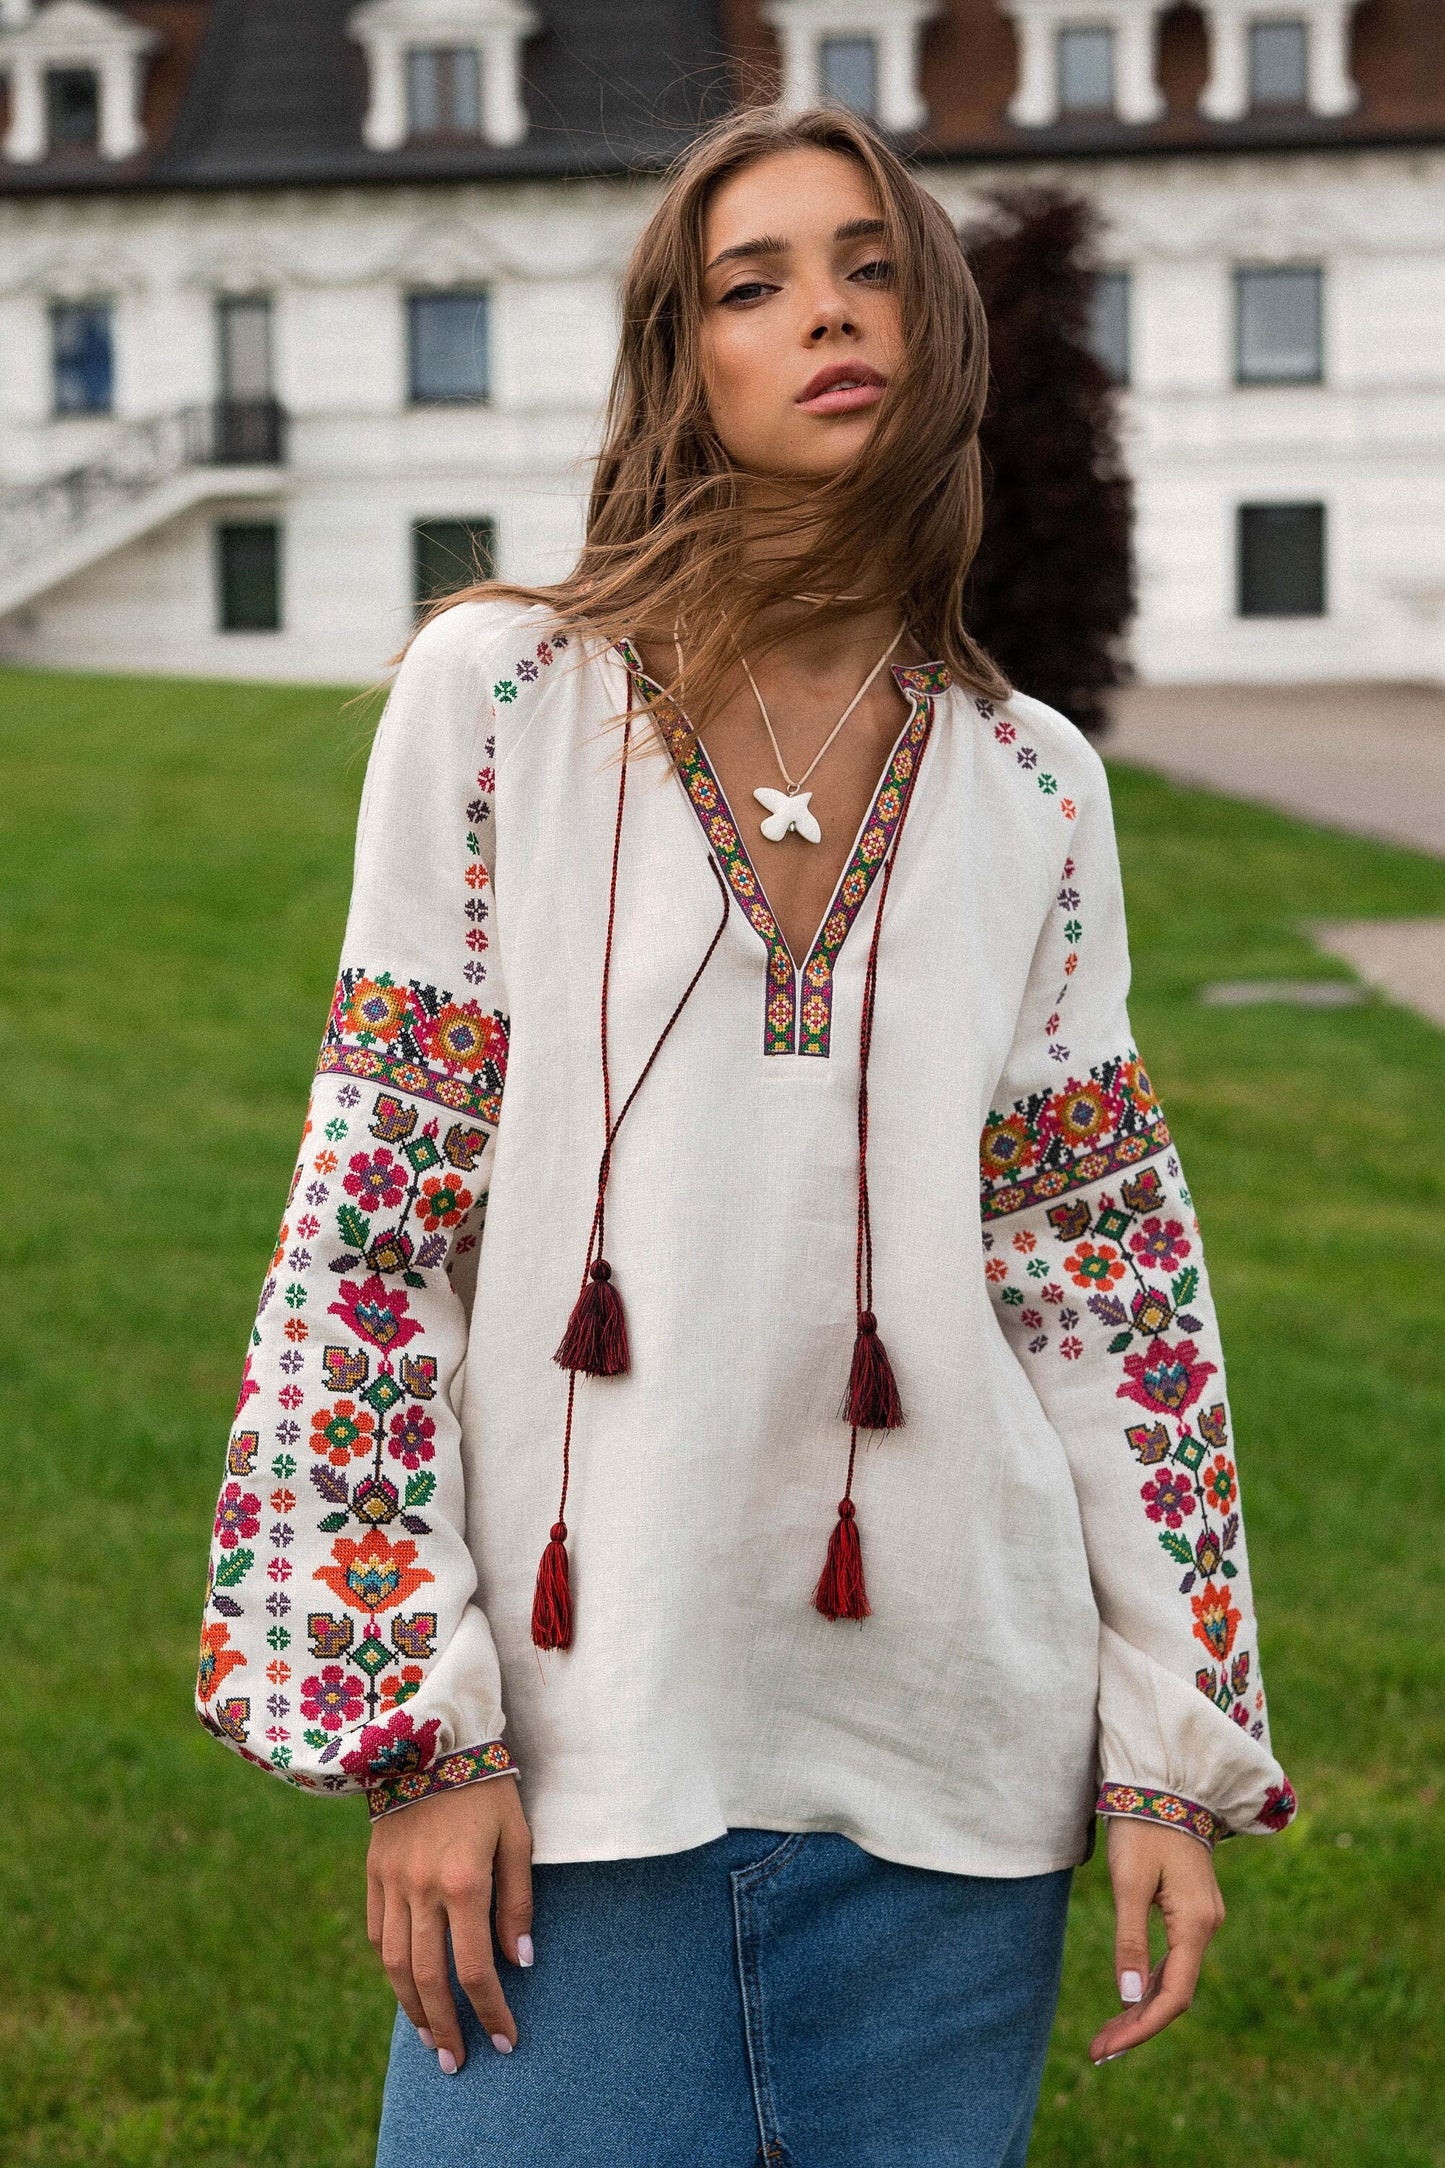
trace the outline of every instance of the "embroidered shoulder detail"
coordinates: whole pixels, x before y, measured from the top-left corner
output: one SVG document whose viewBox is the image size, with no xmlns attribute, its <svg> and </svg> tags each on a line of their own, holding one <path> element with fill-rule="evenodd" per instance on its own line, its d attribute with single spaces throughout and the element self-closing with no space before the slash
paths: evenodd
<svg viewBox="0 0 1445 2168">
<path fill-rule="evenodd" d="M 1150 1820 L 1169 1827 L 1186 1830 L 1210 1847 L 1221 1837 L 1228 1834 L 1225 1824 L 1207 1807 L 1171 1792 L 1106 1781 L 1100 1790 L 1095 1811 L 1100 1815 L 1136 1817 Z"/>
<path fill-rule="evenodd" d="M 1077 803 L 1072 797 L 1060 793 L 1058 778 L 1050 771 L 1039 769 L 1037 747 L 1019 738 L 1018 725 L 1006 715 L 999 717 L 994 702 L 975 697 L 974 706 L 981 719 L 991 724 L 996 742 L 1012 754 L 1018 768 L 1033 779 L 1042 795 L 1056 803 L 1064 819 L 1071 822 L 1077 817 Z"/>
<path fill-rule="evenodd" d="M 338 979 L 317 1068 L 383 1084 L 495 1127 L 498 1123 L 507 1062 L 510 1022 L 500 1011 L 485 1012 L 475 1001 L 457 1001 L 450 993 L 412 981 L 399 985 L 386 972 L 373 977 L 363 968 L 348 968 Z"/>
<path fill-rule="evenodd" d="M 1008 1113 L 990 1112 L 981 1138 L 982 1215 L 986 1221 L 1012 1214 L 1117 1173 L 1160 1154 L 1172 1140 L 1143 1064 L 1133 1050 L 1093 1066 L 1085 1082 L 1071 1080 L 1056 1092 L 1039 1091 L 1015 1103 Z"/>
<path fill-rule="evenodd" d="M 893 665 L 893 674 L 902 691 L 922 697 L 938 695 L 948 690 L 952 683 L 951 674 L 946 665 L 935 663 L 915 666 Z"/>
<path fill-rule="evenodd" d="M 439 1792 L 462 1787 L 500 1774 L 520 1774 L 507 1746 L 500 1740 L 450 1753 L 431 1767 L 385 1776 L 367 1787 L 368 1811 L 373 1822 L 385 1814 Z"/>
</svg>

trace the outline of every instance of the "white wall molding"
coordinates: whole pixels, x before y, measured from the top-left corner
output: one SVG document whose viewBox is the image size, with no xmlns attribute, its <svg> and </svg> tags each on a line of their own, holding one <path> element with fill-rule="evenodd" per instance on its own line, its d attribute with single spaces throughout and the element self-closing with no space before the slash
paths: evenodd
<svg viewBox="0 0 1445 2168">
<path fill-rule="evenodd" d="M 99 152 L 108 161 L 128 159 L 145 147 L 140 113 L 143 60 L 159 41 L 156 34 L 93 0 L 53 0 L 42 9 L 12 0 L 0 18 L 0 71 L 9 79 L 10 123 L 3 145 L 3 156 L 12 163 L 41 163 L 49 154 L 45 85 L 46 71 L 58 68 L 94 69 L 99 85 Z"/>
<path fill-rule="evenodd" d="M 363 0 L 349 18 L 349 34 L 366 49 L 370 73 L 370 100 L 363 131 L 366 146 L 379 152 L 399 149 L 409 138 L 405 55 L 411 49 L 434 47 L 471 48 L 480 53 L 482 84 L 482 136 L 495 147 L 506 147 L 524 140 L 528 124 L 522 93 L 521 53 L 524 40 L 539 28 L 539 18 L 525 0 Z"/>
<path fill-rule="evenodd" d="M 1071 27 L 1109 28 L 1114 37 L 1116 117 L 1130 124 L 1147 124 L 1162 117 L 1166 107 L 1156 74 L 1156 24 L 1167 0 L 999 0 L 1014 23 L 1019 51 L 1019 81 L 1008 115 L 1020 127 L 1053 125 L 1060 117 L 1057 59 L 1058 32 Z"/>
<path fill-rule="evenodd" d="M 762 15 L 779 36 L 782 58 L 781 105 L 792 112 L 818 104 L 823 98 L 821 52 L 823 40 L 837 36 L 871 39 L 878 54 L 876 122 L 891 133 L 910 133 L 926 125 L 928 114 L 919 83 L 919 56 L 923 26 L 941 11 L 942 0 L 768 0 Z"/>
<path fill-rule="evenodd" d="M 1350 27 L 1357 0 L 1200 0 L 1207 23 L 1211 70 L 1198 104 L 1204 118 L 1225 123 L 1243 118 L 1250 109 L 1249 62 L 1249 31 L 1252 23 L 1279 20 L 1282 15 L 1305 23 L 1308 41 L 1307 106 L 1318 117 L 1339 117 L 1355 110 L 1359 95 L 1350 70 Z"/>
</svg>

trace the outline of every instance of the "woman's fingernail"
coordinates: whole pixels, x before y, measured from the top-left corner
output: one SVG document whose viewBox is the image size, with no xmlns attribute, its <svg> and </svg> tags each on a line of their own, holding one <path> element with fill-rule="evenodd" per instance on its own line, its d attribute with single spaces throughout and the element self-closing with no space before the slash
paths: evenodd
<svg viewBox="0 0 1445 2168">
<path fill-rule="evenodd" d="M 518 1961 L 521 1966 L 528 1967 L 534 1964 L 534 1947 L 532 1937 L 527 1934 L 520 1934 L 517 1938 Z"/>
<path fill-rule="evenodd" d="M 499 2053 L 510 2054 L 513 2050 L 513 2045 L 506 2035 L 494 2034 L 491 2037 L 492 2043 Z"/>
<path fill-rule="evenodd" d="M 1132 1970 L 1126 1970 L 1120 1974 L 1119 1990 L 1122 2001 L 1133 2004 L 1143 1998 L 1143 1981 L 1139 1972 Z"/>
<path fill-rule="evenodd" d="M 438 2062 L 442 2073 L 450 2076 L 457 2074 L 458 2066 L 456 2059 L 449 2050 L 443 2048 L 438 2050 Z"/>
<path fill-rule="evenodd" d="M 431 2052 L 436 2052 L 436 2042 L 432 2033 L 426 2027 L 417 2027 L 417 2035 L 424 2048 Z"/>
</svg>

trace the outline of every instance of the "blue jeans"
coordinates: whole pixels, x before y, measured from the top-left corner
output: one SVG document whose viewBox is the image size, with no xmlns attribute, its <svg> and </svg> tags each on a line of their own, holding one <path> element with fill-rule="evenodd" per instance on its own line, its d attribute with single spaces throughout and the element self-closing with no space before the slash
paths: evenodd
<svg viewBox="0 0 1445 2168">
<path fill-rule="evenodd" d="M 460 1994 L 468 2057 L 459 2075 L 446 2077 L 399 2012 L 386 2084 L 376 2168 L 807 2168 L 1022 2168 L 1057 1997 L 1071 1870 L 1006 1880 L 949 1874 L 885 1862 L 838 1834 L 739 1829 L 686 1852 L 617 1861 L 540 1865 L 534 1868 L 536 1966 L 524 1971 L 501 1961 L 502 1983 L 520 2033 L 513 2055 L 496 2053 Z"/>
</svg>

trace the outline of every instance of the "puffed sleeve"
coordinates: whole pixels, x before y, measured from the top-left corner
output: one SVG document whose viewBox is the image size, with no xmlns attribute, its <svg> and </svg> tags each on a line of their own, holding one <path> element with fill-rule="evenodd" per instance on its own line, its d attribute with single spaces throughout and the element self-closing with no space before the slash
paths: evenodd
<svg viewBox="0 0 1445 2168">
<path fill-rule="evenodd" d="M 250 1339 L 214 1527 L 196 1696 L 202 1724 L 245 1757 L 308 1790 L 364 1792 L 374 1816 L 437 1789 L 510 1772 L 498 1662 L 467 1545 L 459 1418 L 471 1296 L 510 1032 L 493 916 L 494 753 L 490 672 L 498 605 L 460 605 L 423 630 L 401 665 L 374 742 L 362 795 L 345 943 L 287 1202 Z"/>
<path fill-rule="evenodd" d="M 1001 1325 L 1069 1456 L 1100 1619 L 1099 1813 L 1147 1817 L 1201 1837 L 1282 1829 L 1295 1813 L 1295 1796 L 1271 1750 L 1241 1509 L 1236 1447 L 1220 1342 L 1193 1203 L 1159 1103 L 1133 1041 L 1126 1005 L 1130 972 L 1118 856 L 1103 764 L 1078 740 L 1076 807 L 1049 919 L 1040 936 L 1012 1046 L 981 1141 L 986 1278 Z"/>
</svg>

